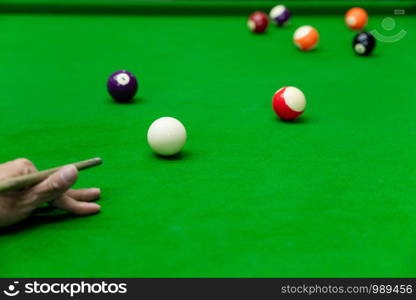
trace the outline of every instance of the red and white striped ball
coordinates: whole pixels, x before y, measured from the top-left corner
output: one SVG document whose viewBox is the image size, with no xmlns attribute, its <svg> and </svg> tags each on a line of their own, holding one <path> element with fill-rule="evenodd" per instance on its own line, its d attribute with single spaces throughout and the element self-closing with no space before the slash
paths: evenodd
<svg viewBox="0 0 416 300">
<path fill-rule="evenodd" d="M 295 87 L 283 87 L 276 92 L 273 97 L 272 101 L 272 105 L 275 112 L 282 120 L 287 121 L 291 121 L 295 119 L 301 115 L 304 111 L 306 106 L 306 99 L 302 91 Z"/>
<path fill-rule="evenodd" d="M 314 27 L 306 25 L 307 26 L 302 26 L 297 29 L 294 34 L 293 39 L 294 42 L 297 47 L 301 50 L 306 51 L 313 50 L 317 45 L 319 41 L 319 33 Z"/>
<path fill-rule="evenodd" d="M 255 33 L 264 33 L 266 30 L 268 26 L 268 15 L 260 11 L 256 11 L 250 15 L 248 20 L 247 25 L 250 30 L 251 31 Z"/>
</svg>

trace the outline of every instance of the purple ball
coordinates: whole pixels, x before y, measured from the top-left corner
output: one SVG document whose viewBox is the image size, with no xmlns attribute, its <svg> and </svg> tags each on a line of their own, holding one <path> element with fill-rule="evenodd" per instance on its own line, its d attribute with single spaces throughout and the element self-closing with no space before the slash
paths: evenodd
<svg viewBox="0 0 416 300">
<path fill-rule="evenodd" d="M 120 102 L 130 102 L 136 94 L 138 87 L 138 83 L 136 77 L 130 72 L 123 70 L 113 73 L 109 78 L 107 83 L 107 87 L 109 94 L 113 97 L 115 101 Z"/>
<path fill-rule="evenodd" d="M 291 14 L 289 10 L 283 5 L 278 5 L 274 7 L 273 7 L 269 14 L 269 16 L 274 22 L 277 26 L 283 26 L 287 23 L 291 16 Z"/>
</svg>

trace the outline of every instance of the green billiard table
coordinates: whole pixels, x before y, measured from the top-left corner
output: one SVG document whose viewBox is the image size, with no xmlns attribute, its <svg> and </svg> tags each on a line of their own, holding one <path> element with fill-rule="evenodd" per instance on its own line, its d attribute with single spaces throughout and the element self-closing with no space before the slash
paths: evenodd
<svg viewBox="0 0 416 300">
<path fill-rule="evenodd" d="M 270 26 L 265 34 L 251 34 L 246 25 L 248 15 L 255 10 L 267 11 L 277 3 L 269 1 L 142 2 L 136 1 L 5 0 L 0 4 L 1 162 L 27 156 L 40 170 L 97 156 L 103 157 L 104 165 L 81 173 L 76 187 L 100 187 L 102 211 L 93 217 L 77 217 L 42 207 L 25 222 L 3 231 L 0 237 L 0 277 L 387 277 L 416 276 L 416 22 L 414 1 L 283 1 L 294 14 L 289 25 L 283 28 Z M 185 125 L 189 138 L 181 154 L 167 159 L 153 154 L 146 141 L 147 129 L 154 120 L 164 116 L 176 117 Z M 380 34 L 374 54 L 368 57 L 355 56 L 351 45 L 354 34 L 343 22 L 346 9 L 358 5 L 367 8 L 370 18 L 368 28 Z M 294 122 L 281 122 L 272 111 L 271 97 L 281 86 L 296 86 L 304 92 L 307 102 L 305 113 Z M 125 68 L 137 76 L 140 86 L 135 101 L 130 104 L 115 103 L 107 93 L 106 82 L 110 73 Z M 301 25 L 313 25 L 320 32 L 320 44 L 313 52 L 301 52 L 292 43 L 293 32 Z M 395 29 L 386 30 L 386 17 L 393 18 Z M 383 38 L 398 38 L 394 43 Z"/>
</svg>

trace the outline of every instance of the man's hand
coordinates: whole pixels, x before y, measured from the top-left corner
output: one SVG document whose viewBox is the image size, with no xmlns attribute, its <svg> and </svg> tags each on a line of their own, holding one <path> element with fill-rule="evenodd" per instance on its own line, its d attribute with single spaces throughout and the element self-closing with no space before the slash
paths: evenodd
<svg viewBox="0 0 416 300">
<path fill-rule="evenodd" d="M 75 190 L 69 188 L 76 182 L 78 171 L 74 165 L 67 165 L 62 168 L 37 185 L 30 188 L 17 191 L 2 193 L 0 195 L 0 227 L 7 226 L 18 222 L 28 217 L 35 208 L 44 203 L 48 202 L 55 207 L 79 215 L 85 215 L 97 213 L 101 209 L 99 204 L 87 202 L 98 199 L 100 195 L 100 189 L 96 188 L 82 189 Z M 33 163 L 27 159 L 21 158 L 0 165 L 0 180 L 5 180 L 10 178 L 29 174 L 38 171 Z"/>
</svg>

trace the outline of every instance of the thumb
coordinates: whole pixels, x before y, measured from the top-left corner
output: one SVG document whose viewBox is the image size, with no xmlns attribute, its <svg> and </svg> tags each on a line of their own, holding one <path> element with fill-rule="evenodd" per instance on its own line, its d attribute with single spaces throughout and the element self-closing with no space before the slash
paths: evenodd
<svg viewBox="0 0 416 300">
<path fill-rule="evenodd" d="M 59 197 L 69 189 L 75 182 L 77 178 L 78 174 L 77 168 L 73 165 L 67 165 L 57 171 L 50 176 L 42 182 L 31 189 L 31 193 L 34 197 L 37 205 L 47 202 L 51 201 Z"/>
</svg>

